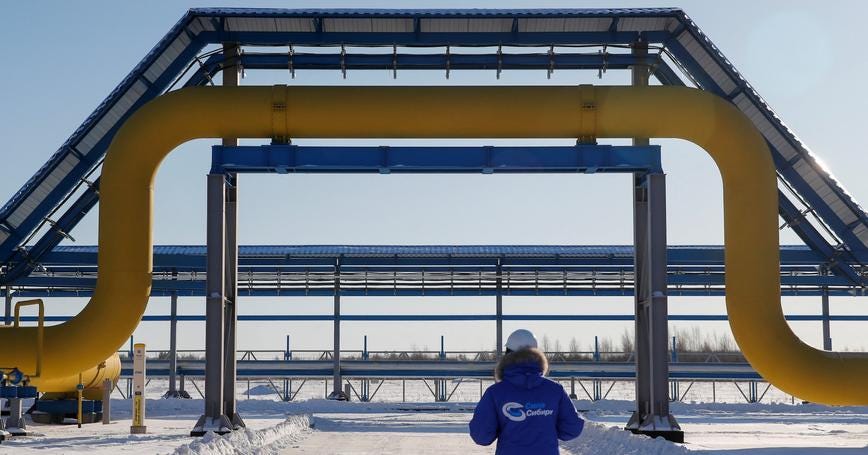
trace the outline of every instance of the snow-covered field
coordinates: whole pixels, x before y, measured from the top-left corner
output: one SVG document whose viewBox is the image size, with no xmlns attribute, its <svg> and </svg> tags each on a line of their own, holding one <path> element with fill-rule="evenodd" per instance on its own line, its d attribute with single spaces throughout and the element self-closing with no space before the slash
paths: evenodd
<svg viewBox="0 0 868 455">
<path fill-rule="evenodd" d="M 239 390 L 239 408 L 248 425 L 248 430 L 221 437 L 189 438 L 188 433 L 204 407 L 193 387 L 187 387 L 197 398 L 190 400 L 162 400 L 156 397 L 166 388 L 155 382 L 148 388 L 147 415 L 148 435 L 129 435 L 130 400 L 112 399 L 113 424 L 93 424 L 82 427 L 30 425 L 37 435 L 8 440 L 0 444 L 0 453 L 112 453 L 141 454 L 164 453 L 198 454 L 259 453 L 359 453 L 493 453 L 493 447 L 476 447 L 467 435 L 466 428 L 478 395 L 479 383 L 463 384 L 462 401 L 434 404 L 424 384 L 408 382 L 403 392 L 399 381 L 384 385 L 372 403 L 326 401 L 320 398 L 324 390 L 323 383 L 305 385 L 313 396 L 293 402 L 277 401 L 271 385 L 251 384 L 250 399 L 246 395 L 246 381 Z M 575 401 L 589 422 L 581 438 L 562 445 L 564 453 L 589 454 L 681 454 L 694 452 L 704 454 L 833 454 L 840 455 L 868 453 L 868 407 L 833 408 L 816 405 L 792 404 L 788 397 L 782 397 L 784 402 L 755 404 L 737 403 L 673 403 L 672 410 L 685 430 L 687 442 L 683 446 L 629 434 L 620 429 L 630 414 L 633 405 L 629 400 Z M 732 394 L 719 383 L 714 398 L 720 400 Z M 698 387 L 696 399 L 706 398 L 704 388 Z M 413 402 L 401 403 L 402 392 Z"/>
</svg>

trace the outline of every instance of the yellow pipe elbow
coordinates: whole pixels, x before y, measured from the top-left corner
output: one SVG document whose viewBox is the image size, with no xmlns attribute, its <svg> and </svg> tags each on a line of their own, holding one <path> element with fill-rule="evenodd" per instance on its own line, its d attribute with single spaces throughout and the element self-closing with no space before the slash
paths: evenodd
<svg viewBox="0 0 868 455">
<path fill-rule="evenodd" d="M 868 405 L 868 389 L 860 383 L 868 374 L 868 355 L 818 351 L 799 340 L 786 323 L 780 304 L 776 179 L 775 168 L 766 143 L 746 117 L 727 101 L 696 89 L 666 87 L 277 87 L 191 87 L 164 95 L 141 108 L 119 130 L 107 154 L 102 173 L 99 230 L 99 281 L 90 304 L 68 323 L 45 328 L 44 378 L 67 376 L 86 369 L 112 354 L 131 334 L 143 314 L 150 291 L 152 264 L 152 198 L 154 177 L 162 159 L 179 144 L 195 138 L 269 138 L 286 136 L 300 138 L 570 138 L 583 137 L 616 138 L 635 137 L 680 138 L 697 144 L 710 154 L 720 170 L 724 191 L 727 308 L 734 337 L 750 363 L 767 380 L 788 393 L 817 403 Z M 24 371 L 34 368 L 33 327 L 0 331 L 0 365 L 16 365 Z"/>
</svg>

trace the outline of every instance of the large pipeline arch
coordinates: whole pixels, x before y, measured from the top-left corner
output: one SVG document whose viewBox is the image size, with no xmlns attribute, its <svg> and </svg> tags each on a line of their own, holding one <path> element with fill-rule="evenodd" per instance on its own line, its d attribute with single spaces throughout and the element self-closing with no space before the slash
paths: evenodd
<svg viewBox="0 0 868 455">
<path fill-rule="evenodd" d="M 765 379 L 786 392 L 814 402 L 838 405 L 868 405 L 868 390 L 861 382 L 868 374 L 868 354 L 826 352 L 809 347 L 794 334 L 784 319 L 780 299 L 776 172 L 766 143 L 744 114 L 722 98 L 694 89 L 673 87 L 212 87 L 188 88 L 167 94 L 140 108 L 117 133 L 104 161 L 100 193 L 98 283 L 91 301 L 72 321 L 45 329 L 42 385 L 90 368 L 112 355 L 134 330 L 143 315 L 150 292 L 152 265 L 152 214 L 154 177 L 163 158 L 179 145 L 192 139 L 230 137 L 255 138 L 510 138 L 643 137 L 687 139 L 706 150 L 717 163 L 724 185 L 726 293 L 727 310 L 733 334 L 748 361 Z M 0 330 L 0 363 L 31 372 L 35 366 L 34 327 Z"/>
</svg>

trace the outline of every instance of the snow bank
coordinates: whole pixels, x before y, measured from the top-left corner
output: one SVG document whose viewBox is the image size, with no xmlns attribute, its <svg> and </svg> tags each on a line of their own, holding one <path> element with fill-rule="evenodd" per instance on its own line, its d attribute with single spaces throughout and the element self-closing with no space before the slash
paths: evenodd
<svg viewBox="0 0 868 455">
<path fill-rule="evenodd" d="M 268 384 L 262 384 L 255 386 L 248 389 L 243 393 L 250 395 L 258 396 L 265 395 L 277 395 L 277 394 L 272 386 Z"/>
<path fill-rule="evenodd" d="M 279 453 L 281 449 L 303 438 L 310 431 L 310 415 L 290 416 L 284 422 L 272 427 L 257 431 L 247 429 L 241 430 L 222 436 L 212 433 L 208 433 L 201 439 L 175 449 L 174 455 L 232 455 L 240 453 L 251 454 L 268 454 Z"/>
<path fill-rule="evenodd" d="M 561 444 L 562 449 L 567 453 L 579 455 L 609 455 L 613 454 L 628 455 L 681 455 L 689 452 L 686 448 L 658 437 L 654 439 L 645 436 L 635 435 L 621 428 L 611 427 L 592 422 L 586 421 L 582 434 L 574 440 Z"/>
</svg>

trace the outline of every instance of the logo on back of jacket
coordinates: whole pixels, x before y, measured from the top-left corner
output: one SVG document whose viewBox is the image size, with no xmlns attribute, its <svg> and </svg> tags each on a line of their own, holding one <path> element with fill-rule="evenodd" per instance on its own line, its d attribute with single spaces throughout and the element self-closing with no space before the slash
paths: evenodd
<svg viewBox="0 0 868 455">
<path fill-rule="evenodd" d="M 529 417 L 548 416 L 552 415 L 554 411 L 545 407 L 545 403 L 539 402 L 522 404 L 514 402 L 507 402 L 502 407 L 502 412 L 505 417 L 514 422 L 521 422 Z"/>
</svg>

